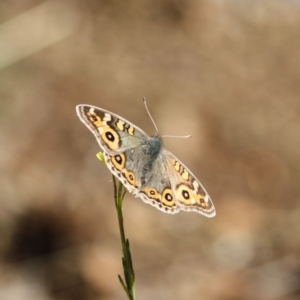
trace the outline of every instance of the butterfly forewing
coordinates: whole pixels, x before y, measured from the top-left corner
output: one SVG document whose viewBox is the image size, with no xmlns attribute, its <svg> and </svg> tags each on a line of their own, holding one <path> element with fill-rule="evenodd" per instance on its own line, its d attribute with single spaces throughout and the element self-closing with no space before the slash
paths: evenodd
<svg viewBox="0 0 300 300">
<path fill-rule="evenodd" d="M 137 147 L 141 144 L 141 140 L 148 137 L 147 134 L 131 123 L 115 114 L 103 109 L 98 108 L 93 106 L 85 105 L 78 105 L 76 108 L 77 114 L 82 122 L 92 131 L 101 147 L 105 151 L 112 153 L 119 153 L 128 149 Z"/>
</svg>

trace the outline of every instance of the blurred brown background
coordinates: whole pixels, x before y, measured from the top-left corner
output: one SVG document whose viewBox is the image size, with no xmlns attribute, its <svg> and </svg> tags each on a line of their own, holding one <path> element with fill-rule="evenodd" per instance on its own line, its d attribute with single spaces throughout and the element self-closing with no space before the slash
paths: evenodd
<svg viewBox="0 0 300 300">
<path fill-rule="evenodd" d="M 147 98 L 149 108 L 162 134 L 193 135 L 189 140 L 165 139 L 165 146 L 183 161 L 196 174 L 210 194 L 217 209 L 217 216 L 211 220 L 194 213 L 164 214 L 130 195 L 126 196 L 124 207 L 125 226 L 131 245 L 136 275 L 136 290 L 138 299 L 203 299 L 207 300 L 268 299 L 292 300 L 300 299 L 300 155 L 300 1 L 253 0 L 199 1 L 194 0 L 126 1 L 78 1 L 1 0 L 0 5 L 0 294 L 0 299 L 36 299 L 43 300 L 60 299 L 93 300 L 127 299 L 116 277 L 121 273 L 121 249 L 110 173 L 94 156 L 100 149 L 93 136 L 76 117 L 75 106 L 83 102 L 114 111 L 152 135 L 155 131 L 142 103 L 142 96 Z"/>
</svg>

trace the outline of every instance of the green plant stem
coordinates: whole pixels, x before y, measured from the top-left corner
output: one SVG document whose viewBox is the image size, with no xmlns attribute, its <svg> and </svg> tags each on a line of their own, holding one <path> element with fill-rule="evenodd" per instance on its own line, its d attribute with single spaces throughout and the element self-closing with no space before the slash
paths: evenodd
<svg viewBox="0 0 300 300">
<path fill-rule="evenodd" d="M 127 295 L 130 300 L 135 300 L 135 292 L 134 283 L 135 277 L 132 262 L 130 248 L 129 240 L 125 236 L 124 224 L 122 207 L 123 201 L 126 191 L 124 187 L 120 181 L 117 187 L 116 177 L 112 176 L 113 178 L 114 192 L 115 204 L 117 211 L 119 227 L 120 234 L 122 246 L 122 250 L 123 254 L 122 261 L 124 273 L 125 282 L 119 274 L 118 276 L 119 280 L 123 288 Z"/>
</svg>

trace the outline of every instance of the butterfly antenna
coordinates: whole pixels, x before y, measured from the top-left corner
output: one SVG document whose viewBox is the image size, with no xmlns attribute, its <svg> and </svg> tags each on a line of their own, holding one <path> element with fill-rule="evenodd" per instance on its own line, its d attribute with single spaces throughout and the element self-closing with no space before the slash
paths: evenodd
<svg viewBox="0 0 300 300">
<path fill-rule="evenodd" d="M 180 136 L 168 135 L 164 135 L 161 137 L 166 138 L 166 137 L 169 138 L 189 138 L 192 136 L 190 135 Z"/>
<path fill-rule="evenodd" d="M 158 129 L 149 111 L 147 106 L 146 99 L 147 98 L 143 97 L 143 101 L 147 112 L 155 128 L 157 133 L 158 133 Z"/>
</svg>

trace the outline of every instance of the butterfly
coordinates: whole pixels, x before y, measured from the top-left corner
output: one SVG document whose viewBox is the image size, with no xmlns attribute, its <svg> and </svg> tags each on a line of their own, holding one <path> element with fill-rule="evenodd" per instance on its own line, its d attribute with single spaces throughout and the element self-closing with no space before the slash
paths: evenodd
<svg viewBox="0 0 300 300">
<path fill-rule="evenodd" d="M 183 163 L 163 147 L 162 139 L 158 133 L 153 136 L 149 136 L 138 127 L 116 114 L 101 108 L 89 105 L 81 104 L 76 107 L 77 114 L 79 118 L 95 136 L 103 152 L 107 166 L 113 175 L 120 180 L 130 193 L 137 197 L 141 198 L 144 202 L 152 205 L 163 212 L 173 214 L 178 213 L 180 210 L 197 212 L 207 217 L 212 217 L 216 214 L 213 202 L 204 188 L 199 181 Z M 146 106 L 147 111 L 152 118 Z"/>
</svg>

